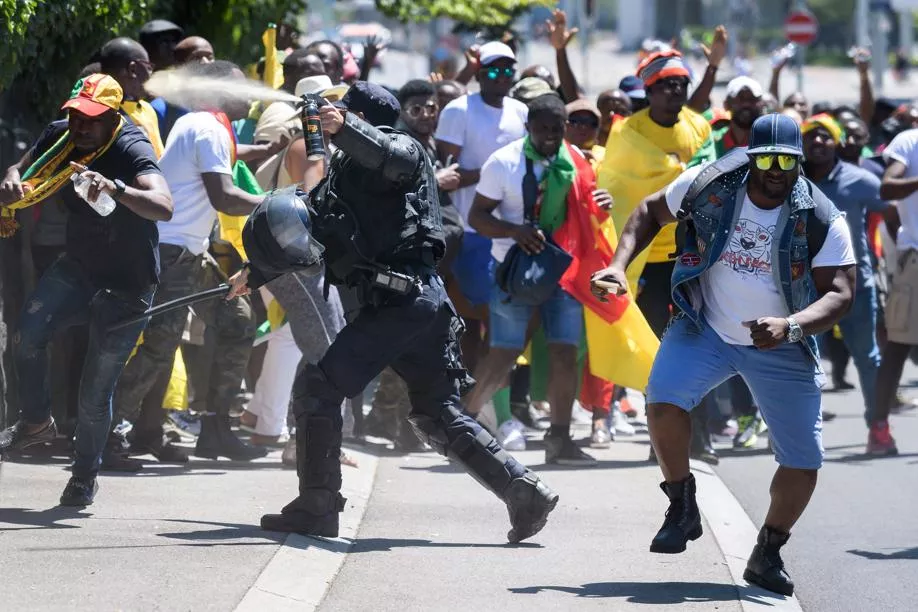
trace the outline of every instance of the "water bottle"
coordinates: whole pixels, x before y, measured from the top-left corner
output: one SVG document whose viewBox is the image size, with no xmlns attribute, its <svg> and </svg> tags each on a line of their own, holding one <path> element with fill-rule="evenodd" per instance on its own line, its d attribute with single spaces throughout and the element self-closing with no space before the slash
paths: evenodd
<svg viewBox="0 0 918 612">
<path fill-rule="evenodd" d="M 325 159 L 326 155 L 323 136 L 318 102 L 314 96 L 304 96 L 305 103 L 301 112 L 301 118 L 306 144 L 308 160 L 316 160 Z"/>
<path fill-rule="evenodd" d="M 777 50 L 772 56 L 771 61 L 773 68 L 781 64 L 789 61 L 795 57 L 797 50 L 796 44 L 791 42 Z"/>
<path fill-rule="evenodd" d="M 71 177 L 75 191 L 79 197 L 85 201 L 101 216 L 107 216 L 113 212 L 116 207 L 116 203 L 113 198 L 104 192 L 100 192 L 95 201 L 88 200 L 88 193 L 90 182 L 88 178 L 84 178 L 81 173 L 74 173 Z"/>
</svg>

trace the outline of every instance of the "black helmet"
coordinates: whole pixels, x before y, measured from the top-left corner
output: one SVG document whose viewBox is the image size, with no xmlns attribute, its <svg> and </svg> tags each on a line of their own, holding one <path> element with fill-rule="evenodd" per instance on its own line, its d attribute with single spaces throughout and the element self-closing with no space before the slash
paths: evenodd
<svg viewBox="0 0 918 612">
<path fill-rule="evenodd" d="M 318 273 L 321 269 L 321 263 L 324 247 L 312 237 L 312 226 L 309 209 L 303 200 L 297 195 L 295 186 L 269 193 L 249 217 L 243 232 L 243 245 L 250 260 L 258 267 L 284 271 L 291 268 L 301 271 Z"/>
</svg>

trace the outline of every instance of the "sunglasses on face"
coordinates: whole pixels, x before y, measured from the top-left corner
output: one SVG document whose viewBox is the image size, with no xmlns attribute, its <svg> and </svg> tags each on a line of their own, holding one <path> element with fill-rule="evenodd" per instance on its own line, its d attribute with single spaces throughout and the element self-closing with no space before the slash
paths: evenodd
<svg viewBox="0 0 918 612">
<path fill-rule="evenodd" d="M 790 171 L 797 167 L 798 160 L 797 156 L 785 154 L 768 154 L 764 155 L 759 155 L 751 156 L 757 168 L 762 171 L 767 171 L 773 168 L 776 157 L 778 166 L 782 171 Z"/>
<path fill-rule="evenodd" d="M 515 76 L 516 72 L 515 68 L 511 67 L 500 68 L 496 67 L 490 67 L 485 69 L 485 74 L 488 79 L 493 80 L 497 80 L 500 76 L 504 76 L 506 78 L 511 79 Z"/>
<path fill-rule="evenodd" d="M 578 127 L 599 128 L 599 121 L 595 117 L 591 116 L 586 116 L 584 117 L 571 117 L 567 120 L 569 124 L 573 126 Z"/>
<path fill-rule="evenodd" d="M 430 102 L 423 105 L 417 104 L 411 105 L 406 108 L 406 114 L 412 118 L 417 118 L 423 114 L 432 117 L 436 115 L 440 107 L 436 103 Z"/>
</svg>

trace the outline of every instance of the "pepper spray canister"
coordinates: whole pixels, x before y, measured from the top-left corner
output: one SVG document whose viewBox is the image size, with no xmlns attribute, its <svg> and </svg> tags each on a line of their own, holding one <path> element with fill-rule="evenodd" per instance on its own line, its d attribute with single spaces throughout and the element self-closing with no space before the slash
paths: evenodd
<svg viewBox="0 0 918 612">
<path fill-rule="evenodd" d="M 319 112 L 319 105 L 315 97 L 311 96 L 304 96 L 304 103 L 301 113 L 301 120 L 304 132 L 308 160 L 317 160 L 326 158 L 326 151 L 322 131 L 321 120 Z"/>
</svg>

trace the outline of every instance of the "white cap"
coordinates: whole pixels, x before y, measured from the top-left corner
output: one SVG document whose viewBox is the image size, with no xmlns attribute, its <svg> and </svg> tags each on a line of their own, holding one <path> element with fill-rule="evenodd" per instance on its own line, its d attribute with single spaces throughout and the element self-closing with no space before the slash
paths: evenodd
<svg viewBox="0 0 918 612">
<path fill-rule="evenodd" d="M 295 95 L 298 97 L 307 94 L 317 94 L 332 87 L 332 83 L 330 79 L 327 75 L 318 75 L 303 78 L 298 81 L 295 88 Z"/>
<path fill-rule="evenodd" d="M 740 76 L 733 79 L 728 83 L 726 92 L 728 99 L 737 96 L 743 89 L 748 89 L 753 96 L 760 98 L 764 95 L 764 91 L 761 85 L 755 80 L 747 76 Z"/>
<path fill-rule="evenodd" d="M 497 41 L 493 41 L 481 45 L 479 52 L 479 60 L 481 66 L 486 66 L 495 61 L 502 58 L 507 58 L 516 61 L 514 53 L 510 47 L 504 43 Z"/>
</svg>

